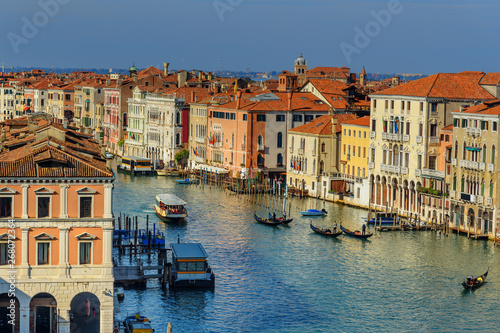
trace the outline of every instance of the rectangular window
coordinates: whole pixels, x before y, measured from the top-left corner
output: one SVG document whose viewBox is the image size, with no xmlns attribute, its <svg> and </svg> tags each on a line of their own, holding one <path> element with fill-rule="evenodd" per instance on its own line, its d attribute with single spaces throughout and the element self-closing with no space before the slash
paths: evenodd
<svg viewBox="0 0 500 333">
<path fill-rule="evenodd" d="M 434 170 L 436 169 L 436 156 L 429 156 L 429 169 Z"/>
<path fill-rule="evenodd" d="M 7 265 L 8 263 L 8 244 L 7 242 L 3 242 L 1 243 L 0 244 L 0 265 Z"/>
<path fill-rule="evenodd" d="M 80 242 L 80 264 L 91 264 L 91 255 L 92 243 L 90 242 Z"/>
<path fill-rule="evenodd" d="M 431 112 L 437 112 L 438 103 L 431 103 Z"/>
<path fill-rule="evenodd" d="M 302 115 L 293 115 L 292 120 L 295 122 L 302 122 Z"/>
<path fill-rule="evenodd" d="M 235 120 L 236 116 L 235 117 L 235 113 L 231 113 L 230 119 L 233 120 Z"/>
<path fill-rule="evenodd" d="M 80 218 L 87 217 L 92 217 L 92 197 L 80 197 Z"/>
<path fill-rule="evenodd" d="M 376 120 L 372 120 L 372 125 L 371 129 L 372 131 L 376 131 Z"/>
<path fill-rule="evenodd" d="M 285 115 L 276 115 L 276 122 L 284 122 L 285 120 Z"/>
<path fill-rule="evenodd" d="M 387 99 L 385 102 L 385 109 L 388 109 L 388 105 L 389 101 Z"/>
<path fill-rule="evenodd" d="M 50 217 L 50 211 L 49 213 L 50 207 L 50 197 L 38 197 L 38 217 L 41 218 L 46 217 Z"/>
<path fill-rule="evenodd" d="M 377 104 L 377 99 L 376 101 L 374 98 L 373 103 L 374 108 L 376 108 Z"/>
<path fill-rule="evenodd" d="M 372 148 L 371 151 L 371 162 L 374 163 L 375 161 L 375 148 Z"/>
<path fill-rule="evenodd" d="M 392 99 L 391 104 L 391 109 L 394 109 L 394 102 Z"/>
<path fill-rule="evenodd" d="M 497 131 L 497 122 L 492 122 L 492 131 Z"/>
<path fill-rule="evenodd" d="M 405 102 L 403 101 L 401 101 L 401 108 L 404 112 L 405 108 Z"/>
<path fill-rule="evenodd" d="M 363 158 L 366 158 L 366 147 L 363 147 Z"/>
<path fill-rule="evenodd" d="M 11 217 L 12 215 L 12 198 L 10 197 L 5 197 L 1 198 L 0 196 L 0 218 L 3 217 Z"/>
<path fill-rule="evenodd" d="M 455 118 L 454 117 L 453 124 L 454 127 L 458 127 L 458 120 L 459 119 Z"/>
<path fill-rule="evenodd" d="M 419 124 L 419 130 L 418 134 L 419 132 L 418 136 L 422 136 L 423 134 L 423 124 Z"/>
<path fill-rule="evenodd" d="M 257 121 L 260 122 L 265 122 L 266 120 L 266 115 L 264 114 L 258 114 L 257 117 Z"/>
<path fill-rule="evenodd" d="M 408 101 L 407 104 L 407 109 L 409 112 L 411 104 L 410 103 L 412 102 Z"/>
<path fill-rule="evenodd" d="M 418 155 L 417 162 L 417 169 L 421 169 L 422 165 L 421 167 L 422 163 L 422 155 Z"/>
<path fill-rule="evenodd" d="M 243 114 L 243 121 L 247 121 L 247 114 Z"/>
<path fill-rule="evenodd" d="M 422 102 L 420 102 L 420 111 L 423 111 L 424 103 Z"/>
<path fill-rule="evenodd" d="M 48 265 L 49 263 L 49 257 L 50 247 L 50 243 L 46 242 L 39 242 L 37 246 L 38 246 L 38 265 Z"/>
<path fill-rule="evenodd" d="M 314 115 L 305 115 L 305 122 L 309 122 L 313 120 L 314 119 Z"/>
</svg>

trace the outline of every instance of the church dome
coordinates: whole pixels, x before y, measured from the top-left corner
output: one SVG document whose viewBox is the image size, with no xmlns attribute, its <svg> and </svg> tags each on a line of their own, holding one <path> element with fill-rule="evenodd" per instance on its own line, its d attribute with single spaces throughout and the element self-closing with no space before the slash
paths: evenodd
<svg viewBox="0 0 500 333">
<path fill-rule="evenodd" d="M 306 61 L 302 55 L 301 53 L 300 57 L 295 60 L 295 64 L 297 67 L 297 65 L 301 66 L 306 65 Z"/>
</svg>

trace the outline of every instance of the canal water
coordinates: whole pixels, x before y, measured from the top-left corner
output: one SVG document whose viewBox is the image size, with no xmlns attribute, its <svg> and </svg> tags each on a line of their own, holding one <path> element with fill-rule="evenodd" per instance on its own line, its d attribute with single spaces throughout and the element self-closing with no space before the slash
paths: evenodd
<svg viewBox="0 0 500 333">
<path fill-rule="evenodd" d="M 429 231 L 389 232 L 375 235 L 367 242 L 342 236 L 337 239 L 329 239 L 313 233 L 309 227 L 310 218 L 301 217 L 298 211 L 310 208 L 326 208 L 328 217 L 314 218 L 314 224 L 324 227 L 331 227 L 334 220 L 342 221 L 344 226 L 358 230 L 367 211 L 312 199 L 293 199 L 291 216 L 294 220 L 289 227 L 271 227 L 256 223 L 252 216 L 255 211 L 263 217 L 269 212 L 267 208 L 249 203 L 245 196 L 232 194 L 206 185 L 178 185 L 172 177 L 133 177 L 119 173 L 114 188 L 114 214 L 119 217 L 120 212 L 139 216 L 139 226 L 144 228 L 147 214 L 151 224 L 156 221 L 156 229 L 165 233 L 168 243 L 176 243 L 179 236 L 182 242 L 201 242 L 209 256 L 209 262 L 216 276 L 216 286 L 214 290 L 163 291 L 156 280 L 149 281 L 146 290 L 125 290 L 125 300 L 120 304 L 121 317 L 139 312 L 150 318 L 157 332 L 164 332 L 168 323 L 172 323 L 174 332 L 415 332 L 500 331 L 500 319 L 498 315 L 499 283 L 499 250 L 491 242 L 470 240 L 465 237 L 452 234 L 448 236 Z M 173 193 L 187 202 L 189 216 L 184 223 L 163 223 L 154 214 L 153 205 L 157 193 Z M 467 275 L 481 275 L 490 267 L 490 273 L 486 285 L 473 292 L 464 292 L 461 283 Z"/>
</svg>

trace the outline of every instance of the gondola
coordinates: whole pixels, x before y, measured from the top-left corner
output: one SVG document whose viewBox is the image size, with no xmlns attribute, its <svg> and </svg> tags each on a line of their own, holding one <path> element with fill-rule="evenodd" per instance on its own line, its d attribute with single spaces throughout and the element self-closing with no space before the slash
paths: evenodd
<svg viewBox="0 0 500 333">
<path fill-rule="evenodd" d="M 347 235 L 357 238 L 367 239 L 373 235 L 373 233 L 369 234 L 365 234 L 363 235 L 361 231 L 357 230 L 356 231 L 352 231 L 340 225 L 340 229 Z"/>
<path fill-rule="evenodd" d="M 283 217 L 279 218 L 277 218 L 273 217 L 273 215 L 269 213 L 269 219 L 274 220 L 272 221 L 278 222 L 278 221 L 285 225 L 287 225 L 293 221 L 293 218 L 287 219 L 283 219 Z"/>
<path fill-rule="evenodd" d="M 255 217 L 256 221 L 262 224 L 274 226 L 277 226 L 281 224 L 281 221 L 276 222 L 271 219 L 263 219 L 258 216 L 259 215 L 254 214 L 254 219 Z"/>
<path fill-rule="evenodd" d="M 327 213 L 325 209 L 322 209 L 321 211 L 314 209 L 309 209 L 306 211 L 300 211 L 300 215 L 301 214 L 304 216 L 325 216 Z"/>
<path fill-rule="evenodd" d="M 310 223 L 310 227 L 314 232 L 325 236 L 332 237 L 336 237 L 342 234 L 342 231 L 336 232 L 327 231 L 316 227 Z M 328 228 L 327 230 L 329 230 Z"/>
<path fill-rule="evenodd" d="M 489 268 L 488 271 L 482 275 L 476 278 L 468 277 L 466 281 L 462 282 L 462 286 L 466 289 L 468 290 L 472 290 L 476 289 L 480 287 L 484 284 L 489 271 Z"/>
</svg>

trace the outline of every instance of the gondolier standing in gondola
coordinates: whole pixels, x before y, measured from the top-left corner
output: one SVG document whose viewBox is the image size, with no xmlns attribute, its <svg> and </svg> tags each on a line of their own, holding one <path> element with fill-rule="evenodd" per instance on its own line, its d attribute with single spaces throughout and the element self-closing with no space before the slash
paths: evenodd
<svg viewBox="0 0 500 333">
<path fill-rule="evenodd" d="M 366 226 L 364 223 L 362 226 L 362 235 L 365 235 L 366 233 Z"/>
</svg>

